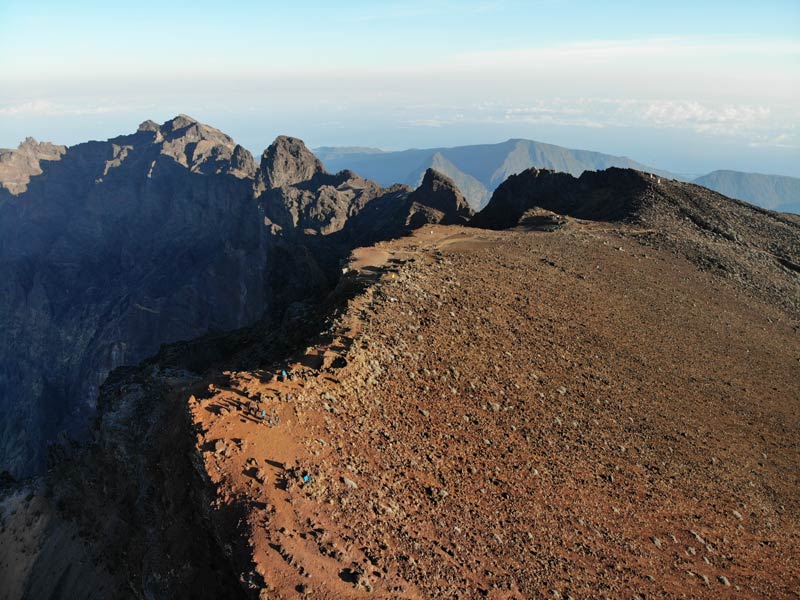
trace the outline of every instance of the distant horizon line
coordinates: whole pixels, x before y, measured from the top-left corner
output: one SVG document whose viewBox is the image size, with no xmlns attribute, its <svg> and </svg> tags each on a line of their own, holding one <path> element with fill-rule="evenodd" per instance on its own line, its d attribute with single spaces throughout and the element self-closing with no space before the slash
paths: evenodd
<svg viewBox="0 0 800 600">
<path fill-rule="evenodd" d="M 254 151 L 252 146 L 235 142 L 250 152 L 254 157 L 259 156 L 279 137 L 284 136 L 301 140 L 314 153 L 327 150 L 352 150 L 351 154 L 385 154 L 432 151 L 481 146 L 497 146 L 513 142 L 527 142 L 561 148 L 572 151 L 589 152 L 636 162 L 644 166 L 659 170 L 672 175 L 679 176 L 688 181 L 720 172 L 740 173 L 772 177 L 783 177 L 791 179 L 800 179 L 800 176 L 773 172 L 749 171 L 727 168 L 718 168 L 707 171 L 688 172 L 668 169 L 641 161 L 626 154 L 615 154 L 601 150 L 554 143 L 525 137 L 511 137 L 495 141 L 476 142 L 464 144 L 402 147 L 392 149 L 391 145 L 384 147 L 373 145 L 347 144 L 339 145 L 327 144 L 310 146 L 303 138 L 286 133 L 282 133 L 277 135 L 259 151 Z M 42 143 L 48 143 L 69 148 L 87 143 L 107 142 L 136 133 L 138 130 L 128 133 L 122 133 L 103 139 L 96 138 L 88 139 L 71 144 L 62 144 L 56 141 L 41 139 L 29 135 L 19 141 L 16 147 L 4 147 L 0 146 L 0 150 L 11 151 L 16 150 L 29 139 Z M 162 126 L 178 118 L 185 118 L 191 121 L 217 130 L 236 141 L 233 137 L 223 130 L 184 113 L 180 113 L 161 123 L 151 118 L 140 121 L 139 126 L 149 122 Z"/>
</svg>

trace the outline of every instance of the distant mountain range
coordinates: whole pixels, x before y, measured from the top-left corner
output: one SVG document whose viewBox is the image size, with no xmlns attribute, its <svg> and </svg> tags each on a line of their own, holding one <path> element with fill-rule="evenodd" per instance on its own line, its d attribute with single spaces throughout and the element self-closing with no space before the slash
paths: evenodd
<svg viewBox="0 0 800 600">
<path fill-rule="evenodd" d="M 415 149 L 393 152 L 386 152 L 372 148 L 350 147 L 320 147 L 314 151 L 328 170 L 334 172 L 344 169 L 350 169 L 381 184 L 404 183 L 413 187 L 419 184 L 426 169 L 432 168 L 450 177 L 457 185 L 473 208 L 478 210 L 487 204 L 493 191 L 510 175 L 519 173 L 531 167 L 545 168 L 578 176 L 585 170 L 601 170 L 613 166 L 655 173 L 669 177 L 675 175 L 642 164 L 627 158 L 583 150 L 575 150 L 523 139 L 512 139 L 502 143 L 445 148 Z"/>
<path fill-rule="evenodd" d="M 629 158 L 584 150 L 571 149 L 525 139 L 512 139 L 502 143 L 463 146 L 446 148 L 413 149 L 389 152 L 374 148 L 354 147 L 319 147 L 314 151 L 328 170 L 334 172 L 344 169 L 350 169 L 385 186 L 400 182 L 413 186 L 419 184 L 426 169 L 432 168 L 450 177 L 456 183 L 474 210 L 479 210 L 487 204 L 494 190 L 511 175 L 532 167 L 549 169 L 578 176 L 583 172 L 601 170 L 611 167 L 628 168 L 656 174 L 667 178 L 687 181 L 691 178 L 642 164 Z M 698 178 L 694 182 L 734 198 L 744 200 L 768 209 L 784 212 L 800 212 L 800 179 L 796 178 L 729 171 L 717 171 Z"/>
<path fill-rule="evenodd" d="M 800 214 L 800 179 L 786 176 L 772 175 L 724 170 L 718 170 L 695 179 L 695 183 L 716 191 L 730 197 L 746 201 L 771 210 Z"/>
</svg>

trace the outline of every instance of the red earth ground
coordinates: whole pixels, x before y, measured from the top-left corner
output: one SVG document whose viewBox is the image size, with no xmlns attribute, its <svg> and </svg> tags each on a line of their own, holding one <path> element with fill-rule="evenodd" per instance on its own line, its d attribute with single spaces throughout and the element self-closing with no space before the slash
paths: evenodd
<svg viewBox="0 0 800 600">
<path fill-rule="evenodd" d="M 735 282 L 702 271 L 682 257 L 649 246 L 634 228 L 571 220 L 555 232 L 514 230 L 499 232 L 453 227 L 426 227 L 410 237 L 357 251 L 344 278 L 368 283 L 305 351 L 263 371 L 223 373 L 188 400 L 197 435 L 197 465 L 207 473 L 221 535 L 256 598 L 791 598 L 800 596 L 800 420 L 800 350 L 797 315 L 757 298 Z M 252 401 L 280 422 L 270 425 L 248 409 Z M 282 368 L 294 376 L 281 382 Z"/>
</svg>

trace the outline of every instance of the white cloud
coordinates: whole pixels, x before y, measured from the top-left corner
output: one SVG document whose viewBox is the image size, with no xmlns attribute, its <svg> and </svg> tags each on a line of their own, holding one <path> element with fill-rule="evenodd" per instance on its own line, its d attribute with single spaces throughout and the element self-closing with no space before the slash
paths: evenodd
<svg viewBox="0 0 800 600">
<path fill-rule="evenodd" d="M 538 64 L 545 61 L 559 65 L 606 63 L 621 60 L 649 61 L 661 59 L 687 59 L 695 61 L 722 58 L 729 60 L 742 56 L 757 58 L 800 56 L 800 40 L 785 39 L 712 37 L 697 38 L 693 37 L 656 37 L 636 40 L 603 40 L 588 42 L 577 42 L 536 47 L 456 54 L 441 61 L 442 66 L 485 67 L 513 69 Z"/>
<path fill-rule="evenodd" d="M 96 115 L 131 112 L 142 108 L 142 107 L 120 104 L 97 104 L 91 103 L 85 104 L 79 103 L 65 104 L 43 99 L 35 99 L 30 101 L 0 106 L 0 116 L 21 117 L 53 117 Z"/>
<path fill-rule="evenodd" d="M 144 106 L 119 103 L 105 102 L 100 104 L 94 103 L 84 103 L 77 101 L 69 103 L 55 102 L 51 100 L 35 99 L 24 102 L 0 106 L 0 116 L 15 117 L 70 117 L 128 113 L 146 108 Z"/>
<path fill-rule="evenodd" d="M 663 37 L 637 40 L 612 40 L 561 44 L 443 56 L 428 62 L 357 69 L 323 65 L 299 68 L 276 61 L 195 77 L 187 67 L 180 75 L 155 73 L 139 78 L 120 72 L 117 76 L 98 81 L 54 77 L 45 83 L 4 85 L 7 74 L 0 74 L 0 117 L 65 117 L 129 113 L 142 119 L 167 112 L 253 114 L 253 109 L 285 119 L 319 119 L 318 123 L 371 121 L 409 128 L 441 128 L 462 124 L 528 124 L 559 125 L 597 129 L 622 127 L 688 131 L 710 137 L 726 137 L 743 145 L 797 147 L 800 128 L 800 39 Z M 492 10 L 496 2 L 467 2 L 461 10 Z M 444 10 L 455 2 L 432 0 L 429 6 L 414 10 Z M 375 17 L 406 9 L 398 2 L 376 10 Z"/>
<path fill-rule="evenodd" d="M 735 138 L 752 146 L 797 147 L 797 125 L 800 121 L 800 107 L 772 107 L 761 105 L 704 103 L 694 100 L 666 100 L 599 98 L 561 99 L 555 98 L 521 104 L 481 103 L 468 107 L 455 107 L 451 109 L 441 106 L 429 109 L 430 115 L 409 118 L 407 124 L 417 127 L 443 127 L 466 123 L 540 124 L 597 128 L 624 127 L 687 130 L 702 135 Z"/>
</svg>

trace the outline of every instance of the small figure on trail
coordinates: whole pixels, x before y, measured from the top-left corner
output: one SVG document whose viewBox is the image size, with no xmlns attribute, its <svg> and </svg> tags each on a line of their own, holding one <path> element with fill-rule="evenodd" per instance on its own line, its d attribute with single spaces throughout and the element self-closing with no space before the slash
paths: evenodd
<svg viewBox="0 0 800 600">
<path fill-rule="evenodd" d="M 270 427 L 279 425 L 280 423 L 280 418 L 277 414 L 274 407 L 272 407 L 270 412 L 269 419 L 269 423 Z"/>
<path fill-rule="evenodd" d="M 280 381 L 286 381 L 287 379 L 287 373 L 285 369 L 283 370 L 281 370 L 280 377 Z"/>
</svg>

